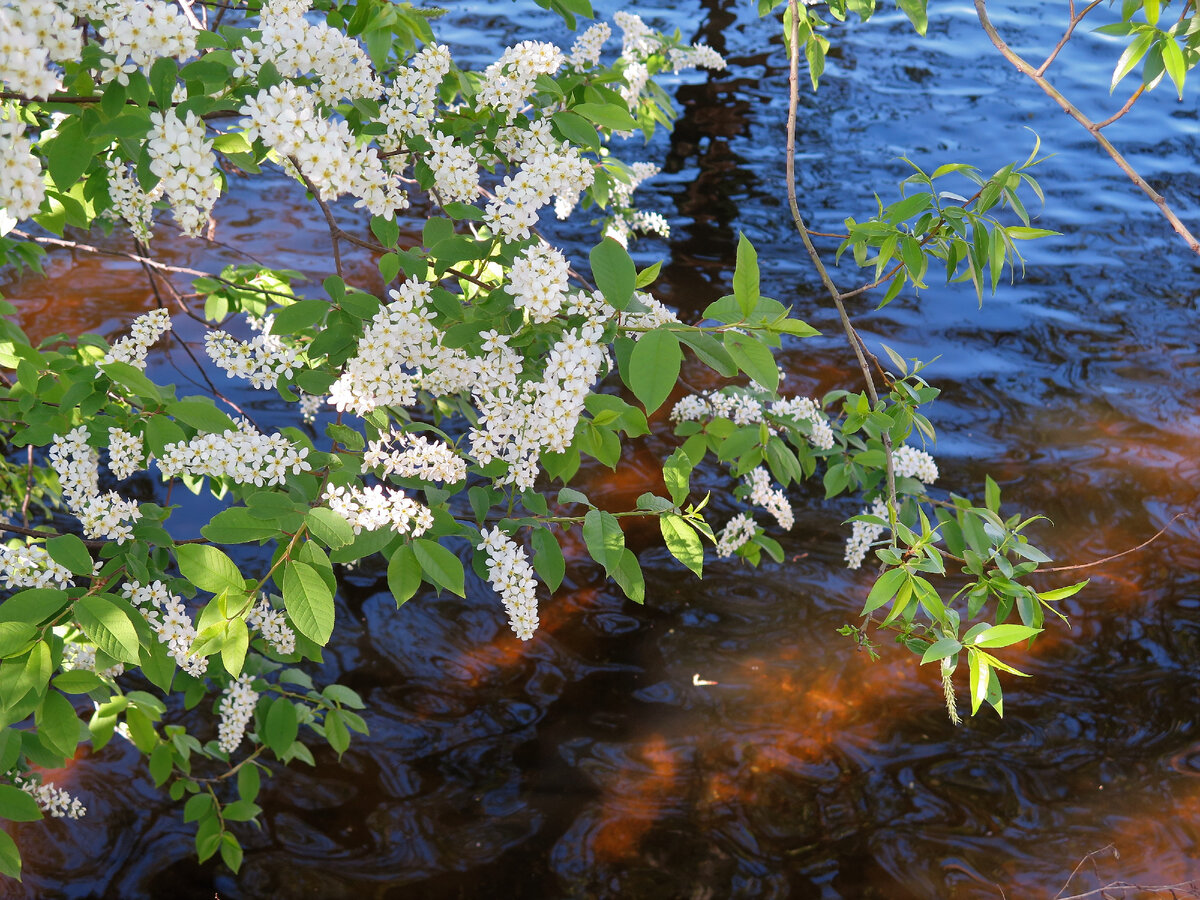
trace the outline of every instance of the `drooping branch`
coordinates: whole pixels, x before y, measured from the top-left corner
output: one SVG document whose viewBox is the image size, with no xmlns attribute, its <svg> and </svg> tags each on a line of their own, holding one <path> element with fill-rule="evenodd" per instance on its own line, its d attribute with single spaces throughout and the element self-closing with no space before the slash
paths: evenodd
<svg viewBox="0 0 1200 900">
<path fill-rule="evenodd" d="M 1100 123 L 1094 122 L 1054 87 L 1041 73 L 1045 69 L 1036 69 L 1006 44 L 990 20 L 986 10 L 986 0 L 974 0 L 977 16 L 985 33 L 996 48 L 1017 70 L 1031 79 L 1069 115 L 1083 126 L 1135 185 L 1151 199 L 1193 252 L 1200 254 L 1200 241 L 1190 231 L 1161 195 L 1150 186 L 1117 149 L 1101 132 L 1102 127 L 1116 118 Z"/>
<path fill-rule="evenodd" d="M 864 354 L 864 346 L 846 311 L 842 296 L 832 279 L 812 241 L 806 224 L 798 208 L 795 171 L 795 144 L 797 113 L 799 101 L 799 10 L 797 0 L 790 0 L 788 5 L 791 17 L 789 85 L 789 104 L 787 124 L 786 165 L 786 184 L 789 206 L 795 225 L 807 252 L 824 286 L 835 304 L 847 339 L 858 361 L 872 407 L 878 406 L 879 399 L 871 369 Z M 886 475 L 890 506 L 893 516 L 898 507 L 892 453 L 893 449 L 890 435 L 884 430 L 880 436 L 885 447 Z"/>
</svg>

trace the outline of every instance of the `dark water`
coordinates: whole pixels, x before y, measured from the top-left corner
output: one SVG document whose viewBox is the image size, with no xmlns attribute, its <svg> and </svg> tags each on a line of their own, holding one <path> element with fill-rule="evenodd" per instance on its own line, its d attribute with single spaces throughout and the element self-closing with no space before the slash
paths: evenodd
<svg viewBox="0 0 1200 900">
<path fill-rule="evenodd" d="M 27 879 L 10 897 L 462 897 L 801 898 L 1054 897 L 1084 854 L 1115 843 L 1070 883 L 1069 895 L 1116 878 L 1156 885 L 1200 876 L 1200 522 L 1179 520 L 1152 547 L 1090 571 L 1092 586 L 1064 605 L 1074 628 L 1051 628 L 1032 653 L 1012 653 L 1031 680 L 1006 679 L 1006 720 L 987 712 L 955 729 L 947 721 L 933 670 L 888 647 L 874 664 L 834 631 L 858 612 L 868 575 L 841 569 L 843 520 L 854 508 L 797 492 L 798 525 L 784 542 L 788 562 L 756 571 L 714 563 L 698 584 L 667 559 L 649 532 L 630 535 L 648 569 L 646 607 L 626 603 L 576 546 L 568 546 L 568 576 L 529 645 L 515 641 L 487 587 L 475 581 L 466 600 L 420 595 L 397 613 L 377 567 L 347 573 L 336 638 L 318 677 L 339 679 L 365 694 L 371 731 L 337 765 L 329 753 L 280 773 L 263 787 L 263 831 L 243 830 L 246 858 L 240 876 L 194 860 L 189 826 L 152 786 L 135 751 L 118 740 L 60 777 L 91 809 L 81 823 L 16 826 Z M 945 393 L 931 409 L 944 485 L 971 492 L 991 472 L 1013 506 L 1054 519 L 1038 536 L 1062 564 L 1087 562 L 1138 544 L 1199 500 L 1198 262 L 1083 133 L 986 46 L 969 3 L 934 3 L 926 41 L 895 12 L 840 31 L 820 95 L 803 97 L 798 144 L 802 205 L 814 228 L 837 231 L 844 216 L 869 213 L 874 189 L 887 201 L 906 155 L 927 169 L 948 161 L 968 161 L 989 172 L 1030 152 L 1034 127 L 1053 156 L 1041 169 L 1048 196 L 1041 223 L 1065 236 L 1027 248 L 1028 277 L 977 307 L 970 289 L 936 287 L 857 317 L 868 341 L 936 361 L 927 374 Z M 671 218 L 673 241 L 638 244 L 639 261 L 666 258 L 660 295 L 689 316 L 728 288 L 737 231 L 748 233 L 764 261 L 764 287 L 832 336 L 788 348 L 789 383 L 811 392 L 855 385 L 855 369 L 788 223 L 783 185 L 786 66 L 775 23 L 758 21 L 746 2 L 644 6 L 646 19 L 707 40 L 729 57 L 730 70 L 712 78 L 684 77 L 675 92 L 684 114 L 673 134 L 627 155 L 666 162 L 642 200 Z M 110 331 L 154 303 L 138 268 L 117 260 L 55 254 L 47 278 L 3 284 L 34 332 Z M 241 190 L 219 209 L 220 239 L 323 278 L 323 234 L 296 187 L 279 179 Z M 1198 223 L 1196 92 L 1179 104 L 1161 90 L 1109 134 L 1189 221 Z M 1107 93 L 1115 45 L 1083 32 L 1050 72 L 1060 88 L 1100 119 L 1126 96 Z M 486 63 L 515 14 L 534 32 L 559 36 L 552 16 L 481 2 L 455 11 L 451 43 Z M 1065 16 L 1065 3 L 1012 3 L 992 15 L 1013 46 L 1040 60 Z M 585 472 L 588 493 L 619 509 L 652 484 L 652 460 L 671 445 L 662 435 L 631 449 L 621 473 Z M 205 268 L 233 260 L 220 249 L 165 239 L 157 247 L 165 261 Z M 166 379 L 190 368 L 177 346 L 155 363 Z M 283 422 L 284 412 L 259 398 L 253 411 L 260 423 Z M 357 281 L 373 284 L 370 260 L 354 262 Z M 587 239 L 581 227 L 557 232 L 564 242 Z M 177 316 L 184 338 L 198 344 L 201 334 Z M 714 469 L 702 481 L 715 490 L 727 485 Z"/>
</svg>

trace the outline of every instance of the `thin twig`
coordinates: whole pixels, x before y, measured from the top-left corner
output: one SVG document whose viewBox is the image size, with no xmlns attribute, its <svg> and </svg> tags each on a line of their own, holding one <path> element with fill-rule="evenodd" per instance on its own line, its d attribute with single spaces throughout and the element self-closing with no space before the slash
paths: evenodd
<svg viewBox="0 0 1200 900">
<path fill-rule="evenodd" d="M 339 228 L 327 203 L 321 198 L 320 193 L 303 171 L 295 157 L 288 157 L 297 174 L 318 204 L 324 216 L 330 233 L 336 272 L 338 276 L 344 279 L 344 275 L 339 245 Z"/>
<path fill-rule="evenodd" d="M 1142 549 L 1149 545 L 1167 531 L 1178 519 L 1190 517 L 1193 513 L 1183 512 L 1177 514 L 1153 536 L 1140 544 L 1136 546 L 1112 555 L 1087 563 L 1068 566 L 1038 569 L 1038 573 L 1061 572 L 1088 568 L 1100 565 Z"/>
<path fill-rule="evenodd" d="M 1100 131 L 1100 127 L 1083 113 L 1054 87 L 1032 66 L 1005 43 L 987 15 L 986 0 L 973 0 L 982 28 L 998 51 L 1019 71 L 1029 77 L 1069 115 L 1082 125 L 1128 177 L 1140 189 L 1155 203 L 1176 232 L 1182 237 L 1193 252 L 1200 254 L 1200 242 L 1188 229 L 1160 194 L 1151 187 L 1107 138 Z"/>
<path fill-rule="evenodd" d="M 1077 26 L 1102 0 L 1094 0 L 1078 15 L 1074 15 L 1074 4 L 1073 0 L 1069 6 L 1070 21 L 1063 35 L 1041 66 L 1036 71 L 1037 75 L 1042 76 L 1072 36 L 1074 30 Z"/>
<path fill-rule="evenodd" d="M 879 399 L 871 372 L 855 329 L 847 313 L 840 293 L 831 278 L 808 234 L 808 229 L 798 208 L 795 171 L 795 141 L 797 113 L 799 98 L 799 12 L 797 0 L 789 0 L 788 4 L 792 23 L 790 46 L 789 107 L 787 126 L 786 169 L 787 195 L 793 220 L 812 262 L 837 309 L 848 341 L 858 361 L 873 408 L 878 405 Z M 890 503 L 893 516 L 898 508 L 890 434 L 885 431 L 880 434 L 885 447 L 886 476 Z"/>
<path fill-rule="evenodd" d="M 1145 84 L 1138 86 L 1127 101 L 1118 111 L 1108 118 L 1100 122 L 1095 125 L 1096 130 L 1102 129 L 1113 123 L 1126 114 L 1145 91 Z"/>
</svg>

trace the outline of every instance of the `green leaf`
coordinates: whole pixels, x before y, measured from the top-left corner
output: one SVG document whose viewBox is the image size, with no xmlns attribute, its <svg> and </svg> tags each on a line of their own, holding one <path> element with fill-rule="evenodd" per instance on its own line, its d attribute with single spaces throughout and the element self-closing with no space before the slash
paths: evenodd
<svg viewBox="0 0 1200 900">
<path fill-rule="evenodd" d="M 42 146 L 50 176 L 60 191 L 67 192 L 86 170 L 91 162 L 96 148 L 96 144 L 85 138 L 80 118 L 70 117 L 58 128 L 58 135 Z"/>
<path fill-rule="evenodd" d="M 330 305 L 325 299 L 308 299 L 298 301 L 274 312 L 274 319 L 270 333 L 274 335 L 284 335 L 297 333 L 311 327 L 323 319 L 330 309 Z"/>
<path fill-rule="evenodd" d="M 996 482 L 992 479 L 990 475 L 985 475 L 985 504 L 987 509 L 994 513 L 998 513 L 1000 504 L 1000 490 Z"/>
<path fill-rule="evenodd" d="M 229 869 L 236 874 L 239 870 L 243 859 L 243 850 L 235 835 L 231 832 L 226 831 L 221 834 L 220 843 L 220 853 L 222 860 Z"/>
<path fill-rule="evenodd" d="M 902 568 L 894 568 L 885 572 L 878 579 L 869 593 L 861 615 L 867 615 L 889 602 L 908 578 L 908 572 Z"/>
<path fill-rule="evenodd" d="M 332 749 L 341 757 L 349 746 L 350 740 L 350 735 L 340 712 L 336 710 L 331 710 L 326 715 L 324 721 L 325 735 Z"/>
<path fill-rule="evenodd" d="M 639 604 L 645 603 L 645 587 L 644 578 L 636 555 L 626 547 L 621 554 L 619 563 L 612 572 L 612 577 L 622 589 L 628 598 Z"/>
<path fill-rule="evenodd" d="M 626 249 L 612 238 L 606 238 L 589 252 L 593 277 L 599 289 L 609 304 L 619 311 L 625 309 L 631 300 L 635 289 L 636 279 L 636 268 Z"/>
<path fill-rule="evenodd" d="M 760 296 L 760 275 L 756 251 L 744 234 L 739 233 L 733 282 L 734 295 L 744 317 L 748 317 L 754 309 Z"/>
<path fill-rule="evenodd" d="M 10 785 L 0 785 L 0 818 L 18 822 L 38 821 L 43 818 L 42 813 L 33 797 L 20 788 Z"/>
<path fill-rule="evenodd" d="M 249 644 L 249 635 L 246 623 L 242 618 L 235 618 L 226 623 L 224 639 L 221 650 L 221 658 L 222 664 L 228 673 L 235 678 L 241 674 Z"/>
<path fill-rule="evenodd" d="M 252 802 L 257 798 L 261 785 L 261 776 L 258 766 L 252 763 L 241 766 L 238 772 L 237 779 L 238 796 L 241 800 Z"/>
<path fill-rule="evenodd" d="M 898 5 L 909 19 L 917 33 L 921 36 L 925 36 L 928 24 L 926 8 L 928 0 L 898 0 Z"/>
<path fill-rule="evenodd" d="M 19 621 L 5 621 L 0 623 L 0 658 L 7 658 L 20 655 L 26 652 L 39 633 L 37 628 L 31 623 Z"/>
<path fill-rule="evenodd" d="M 550 591 L 554 592 L 560 587 L 565 575 L 565 560 L 559 543 L 553 532 L 547 528 L 535 528 L 532 535 L 532 543 L 534 550 L 533 566 L 537 573 L 547 585 Z"/>
<path fill-rule="evenodd" d="M 411 545 L 403 543 L 392 555 L 387 568 L 387 581 L 398 608 L 415 594 L 422 582 L 422 568 Z"/>
<path fill-rule="evenodd" d="M 1073 596 L 1089 583 L 1089 579 L 1066 587 L 1051 590 L 1046 592 L 1039 592 L 1038 596 L 1041 600 L 1053 602 Z"/>
<path fill-rule="evenodd" d="M 572 107 L 571 111 L 602 127 L 617 131 L 633 131 L 639 128 L 637 121 L 625 110 L 614 104 L 590 103 L 582 103 Z"/>
<path fill-rule="evenodd" d="M 1032 637 L 1042 631 L 1042 629 L 1013 624 L 1002 624 L 993 626 L 975 635 L 972 645 L 976 647 L 989 648 L 1000 648 L 1009 646 Z"/>
<path fill-rule="evenodd" d="M 0 874 L 16 879 L 21 882 L 21 859 L 19 851 L 12 837 L 6 832 L 0 831 Z"/>
<path fill-rule="evenodd" d="M 80 538 L 72 534 L 65 534 L 47 541 L 44 547 L 53 560 L 74 574 L 84 576 L 90 576 L 93 572 L 94 562 L 86 546 Z"/>
<path fill-rule="evenodd" d="M 325 580 L 314 567 L 306 563 L 289 560 L 284 566 L 283 587 L 284 604 L 290 619 L 300 633 L 322 647 L 328 643 L 334 626 L 335 612 L 333 594 Z"/>
<path fill-rule="evenodd" d="M 74 618 L 90 640 L 102 651 L 116 661 L 135 665 L 139 663 L 139 642 L 134 624 L 122 608 L 101 596 L 94 595 L 79 598 L 74 604 Z"/>
<path fill-rule="evenodd" d="M 265 717 L 263 741 L 278 757 L 282 757 L 297 738 L 299 729 L 297 712 L 292 702 L 283 696 L 272 703 Z"/>
<path fill-rule="evenodd" d="M 310 533 L 319 540 L 324 543 L 331 549 L 336 549 L 352 543 L 355 537 L 353 529 L 349 522 L 337 512 L 324 507 L 316 507 L 310 510 L 306 518 L 306 524 Z"/>
<path fill-rule="evenodd" d="M 662 469 L 664 481 L 671 498 L 677 506 L 685 503 L 690 491 L 690 476 L 694 467 L 691 459 L 681 448 L 677 448 L 665 462 Z"/>
<path fill-rule="evenodd" d="M 74 757 L 80 734 L 80 721 L 70 701 L 60 693 L 52 690 L 48 691 L 36 713 L 35 721 L 39 737 L 45 744 L 66 758 Z"/>
<path fill-rule="evenodd" d="M 986 661 L 980 653 L 968 648 L 968 657 L 970 680 L 970 690 L 972 710 L 972 715 L 976 714 L 980 706 L 986 697 L 990 676 L 990 670 Z"/>
<path fill-rule="evenodd" d="M 412 546 L 417 560 L 431 583 L 440 588 L 444 588 L 461 597 L 465 597 L 465 574 L 461 560 L 449 550 L 433 540 L 421 538 L 413 541 Z"/>
<path fill-rule="evenodd" d="M 659 517 L 660 529 L 667 547 L 672 555 L 698 576 L 702 576 L 704 556 L 703 546 L 699 536 L 693 527 L 679 515 L 669 514 Z"/>
<path fill-rule="evenodd" d="M 54 687 L 66 694 L 83 694 L 99 688 L 105 687 L 104 681 L 95 672 L 87 670 L 70 670 L 60 674 L 53 679 Z"/>
<path fill-rule="evenodd" d="M 228 544 L 245 543 L 278 536 L 281 533 L 277 524 L 257 517 L 246 507 L 233 507 L 220 512 L 206 525 L 200 529 L 202 536 L 215 543 Z"/>
<path fill-rule="evenodd" d="M 166 411 L 176 419 L 204 433 L 220 434 L 237 429 L 230 417 L 216 408 L 211 400 L 198 398 L 186 398 L 166 404 Z"/>
<path fill-rule="evenodd" d="M 1139 62 L 1153 43 L 1156 33 L 1154 28 L 1140 32 L 1126 48 L 1118 60 L 1110 85 L 1110 94 L 1119 83 Z"/>
<path fill-rule="evenodd" d="M 236 564 L 223 552 L 215 547 L 204 544 L 182 544 L 175 548 L 176 558 L 182 576 L 198 588 L 216 594 L 226 590 L 241 593 L 245 591 L 245 582 Z"/>
<path fill-rule="evenodd" d="M 667 398 L 677 383 L 682 363 L 682 353 L 678 339 L 673 332 L 666 330 L 657 330 L 646 333 L 635 345 L 629 361 L 629 386 L 649 414 L 658 409 Z"/>
<path fill-rule="evenodd" d="M 1181 49 L 1173 37 L 1169 35 L 1163 35 L 1159 42 L 1161 49 L 1163 61 L 1166 70 L 1177 88 L 1179 99 L 1183 99 L 1184 84 L 1187 72 L 1187 66 Z"/>
<path fill-rule="evenodd" d="M 609 512 L 591 508 L 585 516 L 583 531 L 586 546 L 593 559 L 604 567 L 607 575 L 612 576 L 613 572 L 621 562 L 625 548 L 623 532 L 617 519 Z"/>
<path fill-rule="evenodd" d="M 141 398 L 161 403 L 162 396 L 157 386 L 147 378 L 143 372 L 135 367 L 125 362 L 116 361 L 97 366 L 115 383 L 127 388 Z"/>
<path fill-rule="evenodd" d="M 925 651 L 921 659 L 921 665 L 935 661 L 939 661 L 956 653 L 962 649 L 962 645 L 957 639 L 950 637 L 944 637 L 929 646 Z"/>
<path fill-rule="evenodd" d="M 724 340 L 725 348 L 741 370 L 758 384 L 770 391 L 776 391 L 779 383 L 779 371 L 770 349 L 752 336 L 730 331 L 725 333 Z"/>
</svg>

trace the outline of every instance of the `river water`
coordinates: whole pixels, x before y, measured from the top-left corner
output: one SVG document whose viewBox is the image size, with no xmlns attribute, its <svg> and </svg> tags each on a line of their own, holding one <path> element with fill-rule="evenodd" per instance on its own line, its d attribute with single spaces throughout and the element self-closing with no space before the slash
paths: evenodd
<svg viewBox="0 0 1200 900">
<path fill-rule="evenodd" d="M 1150 547 L 1087 571 L 1092 585 L 1063 605 L 1072 627 L 1051 626 L 1031 653 L 1014 647 L 1009 658 L 1034 677 L 1006 680 L 1006 719 L 987 711 L 955 728 L 947 720 L 935 671 L 886 645 L 874 663 L 835 630 L 855 618 L 870 577 L 840 565 L 852 502 L 828 503 L 809 488 L 793 493 L 799 524 L 783 541 L 787 562 L 755 570 L 711 563 L 702 584 L 683 574 L 647 531 L 629 533 L 647 569 L 647 605 L 627 603 L 573 544 L 563 588 L 545 604 L 537 638 L 522 645 L 509 634 L 498 601 L 476 580 L 463 600 L 422 593 L 397 612 L 377 566 L 345 574 L 336 635 L 317 678 L 337 678 L 365 695 L 371 737 L 356 740 L 340 765 L 325 751 L 314 770 L 297 764 L 263 785 L 263 830 L 245 829 L 242 873 L 195 863 L 190 826 L 152 785 L 136 751 L 118 740 L 58 776 L 90 809 L 83 821 L 15 826 L 26 864 L 24 886 L 0 888 L 8 897 L 548 897 L 1047 898 L 1084 892 L 1112 879 L 1158 885 L 1200 876 L 1200 520 L 1178 520 Z M 1030 152 L 1034 128 L 1053 157 L 1039 168 L 1048 198 L 1039 223 L 1064 235 L 1027 248 L 1027 277 L 978 305 L 970 288 L 937 286 L 875 312 L 864 299 L 854 312 L 868 342 L 935 362 L 926 375 L 945 392 L 931 409 L 943 486 L 977 494 L 985 472 L 1001 483 L 1007 508 L 1050 516 L 1036 538 L 1062 564 L 1086 563 L 1142 543 L 1181 511 L 1196 513 L 1200 491 L 1199 262 L 1083 132 L 990 49 L 967 2 L 935 2 L 924 41 L 890 8 L 867 25 L 839 27 L 820 94 L 803 96 L 797 154 L 802 207 L 814 228 L 829 231 L 893 198 L 905 155 L 928 170 L 945 161 L 973 162 L 987 173 Z M 856 385 L 856 369 L 789 224 L 783 185 L 786 64 L 776 22 L 757 20 L 750 3 L 690 2 L 640 7 L 648 21 L 706 40 L 729 58 L 729 71 L 671 83 L 683 115 L 673 133 L 621 152 L 665 165 L 641 199 L 670 218 L 674 238 L 636 244 L 638 262 L 665 260 L 659 295 L 688 318 L 729 288 L 737 232 L 749 235 L 763 260 L 763 288 L 830 336 L 787 347 L 789 387 L 811 393 Z M 55 252 L 47 276 L 0 283 L 33 333 L 118 332 L 131 316 L 155 304 L 139 268 L 116 259 Z M 296 187 L 279 178 L 240 188 L 218 210 L 220 240 L 320 278 L 328 273 L 327 238 Z M 1199 198 L 1196 91 L 1178 103 L 1164 86 L 1109 133 L 1194 227 Z M 490 60 L 503 34 L 566 39 L 552 15 L 505 4 L 456 5 L 444 30 L 460 59 Z M 1118 45 L 1083 31 L 1049 72 L 1057 86 L 1099 120 L 1128 96 L 1106 90 Z M 1065 3 L 994 3 L 993 19 L 1014 47 L 1040 61 L 1066 21 Z M 672 444 L 665 428 L 629 451 L 620 472 L 585 471 L 586 491 L 615 510 L 652 485 L 651 462 Z M 234 259 L 230 252 L 163 236 L 156 249 L 166 262 L 212 269 Z M 154 361 L 156 375 L 179 381 L 193 368 L 176 343 Z M 713 469 L 701 475 L 724 521 L 729 483 Z M 277 404 L 243 397 L 261 425 L 287 421 Z M 573 225 L 554 234 L 578 252 L 589 231 Z M 372 285 L 371 260 L 360 258 L 350 279 Z M 847 262 L 834 276 L 846 287 L 861 279 Z M 177 316 L 184 338 L 198 347 L 202 334 Z M 1079 861 L 1106 849 L 1066 884 Z"/>
</svg>

